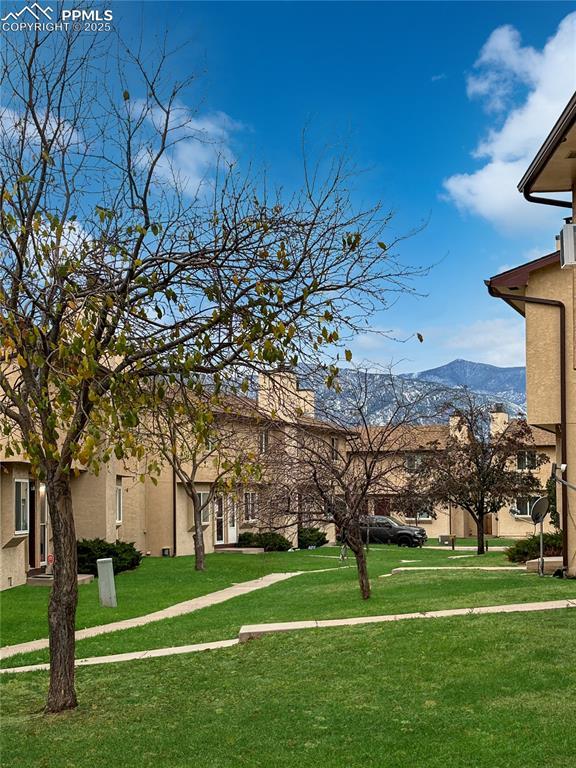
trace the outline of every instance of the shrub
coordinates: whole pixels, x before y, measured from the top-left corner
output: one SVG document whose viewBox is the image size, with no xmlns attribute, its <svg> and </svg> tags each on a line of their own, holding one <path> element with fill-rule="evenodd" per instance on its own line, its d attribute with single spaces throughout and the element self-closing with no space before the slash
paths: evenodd
<svg viewBox="0 0 576 768">
<path fill-rule="evenodd" d="M 113 558 L 113 569 L 115 574 L 138 567 L 142 558 L 142 553 L 137 550 L 134 544 L 117 540 L 114 544 L 104 540 L 96 538 L 91 540 L 83 539 L 77 542 L 78 564 L 78 572 L 90 574 L 97 576 L 97 560 L 101 558 Z"/>
<path fill-rule="evenodd" d="M 328 540 L 325 532 L 320 529 L 312 527 L 298 528 L 298 549 L 307 549 L 310 547 L 320 547 L 327 543 Z"/>
<path fill-rule="evenodd" d="M 237 544 L 238 547 L 258 547 L 261 545 L 256 543 L 256 540 L 258 535 L 249 531 L 240 533 Z"/>
<path fill-rule="evenodd" d="M 279 534 L 274 532 L 265 532 L 259 533 L 245 532 L 240 534 L 238 541 L 238 547 L 251 547 L 264 548 L 265 552 L 278 551 L 286 551 L 290 549 L 292 545 L 286 538 Z"/>
<path fill-rule="evenodd" d="M 540 535 L 533 535 L 527 538 L 519 540 L 513 545 L 504 551 L 509 560 L 513 562 L 523 563 L 528 560 L 540 557 Z M 557 556 L 562 555 L 562 532 L 554 532 L 552 533 L 545 533 L 543 537 L 544 549 L 544 556 Z"/>
<path fill-rule="evenodd" d="M 266 552 L 277 551 L 287 551 L 292 547 L 291 543 L 283 536 L 275 532 L 264 532 L 257 535 L 259 543 L 257 546 L 263 547 Z"/>
</svg>

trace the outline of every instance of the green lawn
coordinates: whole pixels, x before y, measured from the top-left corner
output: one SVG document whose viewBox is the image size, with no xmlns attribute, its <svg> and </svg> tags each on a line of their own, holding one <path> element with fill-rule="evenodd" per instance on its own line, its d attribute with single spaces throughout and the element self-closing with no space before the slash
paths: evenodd
<svg viewBox="0 0 576 768">
<path fill-rule="evenodd" d="M 2 768 L 107 768 L 112 765 L 127 768 L 299 768 L 306 765 L 316 768 L 519 768 L 573 768 L 576 749 L 576 610 L 542 614 L 466 617 L 306 632 L 268 637 L 230 649 L 199 654 L 80 669 L 78 673 L 79 710 L 48 718 L 40 714 L 48 680 L 44 672 L 2 678 Z"/>
<path fill-rule="evenodd" d="M 479 558 L 474 555 L 454 561 L 444 552 L 372 547 L 368 556 L 374 593 L 369 601 L 359 599 L 355 568 L 336 568 L 325 573 L 306 574 L 191 614 L 77 642 L 76 657 L 84 657 L 209 641 L 236 637 L 241 624 L 252 623 L 358 616 L 557 599 L 576 596 L 575 584 L 570 581 L 544 578 L 522 572 L 483 572 L 469 571 L 410 572 L 383 578 L 378 578 L 403 559 L 417 560 L 413 565 L 454 565 L 497 564 L 505 561 L 500 553 L 494 553 Z M 45 650 L 6 659 L 2 665 L 16 666 L 47 661 L 48 655 Z M 324 557 L 326 549 L 307 554 L 311 561 L 327 564 L 330 560 Z M 220 554 L 210 567 L 217 568 Z"/>
<path fill-rule="evenodd" d="M 116 579 L 118 607 L 114 609 L 99 607 L 97 581 L 79 587 L 79 600 L 76 625 L 78 629 L 116 621 L 152 612 L 176 603 L 227 587 L 234 583 L 257 578 L 272 572 L 284 572 L 339 567 L 338 548 L 323 548 L 318 550 L 250 555 L 218 553 L 207 556 L 207 570 L 202 573 L 194 571 L 194 557 L 162 558 L 145 558 L 138 569 L 118 575 Z M 0 645 L 7 645 L 47 637 L 47 610 L 49 587 L 23 585 L 3 592 L 1 598 L 2 610 L 0 616 Z M 383 573 L 398 565 L 402 559 L 420 559 L 422 564 L 471 564 L 469 559 L 453 561 L 447 558 L 452 552 L 414 550 L 389 546 L 374 547 L 370 549 L 369 559 L 375 573 Z M 486 563 L 505 563 L 503 556 L 494 553 L 488 556 Z"/>
<path fill-rule="evenodd" d="M 276 571 L 292 571 L 337 566 L 337 559 L 311 559 L 308 552 L 287 553 L 268 553 L 260 555 L 218 554 L 207 555 L 207 570 L 202 573 L 194 571 L 194 557 L 162 558 L 145 558 L 137 570 L 120 574 L 116 578 L 118 605 L 116 609 L 99 607 L 97 581 L 79 587 L 79 601 L 77 613 L 77 629 L 116 621 L 152 612 L 176 603 L 227 587 L 236 582 L 245 581 Z M 2 609 L 0 617 L 0 645 L 6 645 L 47 637 L 47 608 L 50 588 L 24 585 L 3 592 L 1 598 Z"/>
</svg>

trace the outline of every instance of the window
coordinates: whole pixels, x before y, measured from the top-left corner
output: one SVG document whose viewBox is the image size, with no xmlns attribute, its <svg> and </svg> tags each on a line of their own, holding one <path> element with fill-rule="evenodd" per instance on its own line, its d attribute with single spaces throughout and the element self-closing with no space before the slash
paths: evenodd
<svg viewBox="0 0 576 768">
<path fill-rule="evenodd" d="M 268 431 L 261 431 L 259 435 L 259 450 L 260 454 L 267 454 L 269 447 L 269 435 Z"/>
<path fill-rule="evenodd" d="M 117 476 L 116 483 L 115 497 L 116 501 L 116 525 L 121 525 L 123 521 L 123 506 L 122 483 L 122 478 Z"/>
<path fill-rule="evenodd" d="M 422 457 L 417 454 L 406 454 L 404 464 L 406 471 L 411 472 L 415 472 L 421 465 L 422 461 Z"/>
<path fill-rule="evenodd" d="M 516 507 L 517 511 L 515 516 L 520 517 L 530 517 L 531 511 L 533 505 L 539 497 L 534 496 L 532 497 L 528 497 L 518 498 L 516 501 Z"/>
<path fill-rule="evenodd" d="M 201 520 L 202 524 L 208 524 L 210 521 L 210 506 L 208 502 L 209 498 L 209 492 L 202 491 L 198 493 L 198 495 L 201 513 Z"/>
<path fill-rule="evenodd" d="M 407 513 L 406 518 L 408 520 L 432 520 L 432 513 L 430 508 L 424 508 L 415 512 Z"/>
<path fill-rule="evenodd" d="M 530 470 L 536 468 L 536 455 L 535 451 L 522 451 L 518 452 L 517 457 L 517 466 L 518 470 Z"/>
<path fill-rule="evenodd" d="M 23 480 L 15 480 L 15 489 L 14 493 L 15 505 L 15 534 L 27 534 L 29 531 L 29 479 Z"/>
<path fill-rule="evenodd" d="M 337 437 L 332 437 L 331 440 L 331 457 L 332 461 L 336 461 L 337 460 L 339 455 L 338 450 L 338 441 Z"/>
<path fill-rule="evenodd" d="M 244 520 L 247 522 L 251 522 L 257 520 L 257 494 L 254 492 L 246 492 L 244 495 Z"/>
</svg>

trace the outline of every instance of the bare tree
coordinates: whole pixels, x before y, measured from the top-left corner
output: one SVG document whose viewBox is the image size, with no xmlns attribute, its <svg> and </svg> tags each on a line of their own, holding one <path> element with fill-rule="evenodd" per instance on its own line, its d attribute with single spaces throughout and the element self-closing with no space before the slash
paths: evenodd
<svg viewBox="0 0 576 768">
<path fill-rule="evenodd" d="M 447 403 L 443 410 L 452 414 L 450 434 L 445 446 L 438 445 L 424 456 L 413 473 L 413 492 L 423 503 L 431 506 L 452 504 L 466 511 L 475 523 L 477 532 L 477 554 L 485 554 L 484 524 L 488 515 L 497 514 L 502 507 L 513 502 L 520 497 L 526 497 L 542 491 L 539 480 L 532 471 L 548 461 L 546 455 L 535 453 L 530 426 L 522 419 L 505 420 L 501 425 L 495 421 L 492 407 L 481 401 L 470 392 L 463 392 L 458 403 Z M 531 458 L 528 468 L 519 470 L 517 466 L 517 454 L 528 452 Z"/>
<path fill-rule="evenodd" d="M 195 570 L 205 570 L 205 551 L 203 513 L 210 509 L 217 496 L 259 479 L 260 473 L 257 446 L 248 426 L 264 421 L 250 400 L 233 395 L 206 392 L 202 399 L 191 392 L 188 385 L 171 385 L 141 421 L 139 428 L 141 439 L 148 449 L 159 453 L 165 463 L 173 469 L 192 504 Z M 211 480 L 207 492 L 200 493 L 197 488 L 197 481 L 200 470 L 210 469 Z M 151 385 L 157 389 L 158 381 Z"/>
<path fill-rule="evenodd" d="M 190 80 L 168 83 L 169 53 L 162 45 L 155 57 L 78 33 L 22 33 L 2 45 L 3 106 L 1 110 L 0 179 L 2 261 L 0 267 L 0 343 L 5 358 L 0 371 L 0 411 L 6 451 L 20 452 L 31 464 L 32 472 L 46 483 L 55 554 L 54 582 L 49 605 L 50 675 L 47 710 L 53 712 L 75 707 L 74 646 L 77 559 L 71 485 L 75 462 L 93 471 L 112 457 L 143 456 L 133 432 L 148 404 L 140 382 L 145 377 L 187 376 L 191 391 L 202 392 L 207 374 L 217 388 L 233 369 L 245 370 L 301 358 L 341 339 L 357 327 L 394 292 L 406 290 L 413 272 L 399 265 L 390 243 L 385 247 L 383 232 L 389 218 L 378 209 L 355 212 L 348 197 L 349 176 L 341 162 L 322 175 L 306 171 L 301 191 L 290 197 L 268 191 L 264 183 L 223 164 L 222 173 L 193 191 L 183 178 L 176 150 L 182 141 L 205 141 L 188 106 Z"/>
<path fill-rule="evenodd" d="M 375 496 L 397 494 L 403 483 L 405 451 L 413 442 L 413 433 L 419 406 L 424 395 L 408 398 L 399 380 L 389 374 L 389 390 L 391 397 L 386 423 L 375 426 L 371 424 L 368 406 L 372 393 L 369 373 L 364 370 L 355 370 L 354 386 L 347 386 L 341 411 L 322 414 L 321 408 L 316 418 L 302 417 L 296 413 L 285 429 L 283 447 L 263 465 L 262 476 L 272 490 L 273 507 L 280 513 L 278 525 L 295 513 L 317 524 L 334 523 L 342 541 L 347 543 L 356 559 L 360 591 L 363 599 L 370 598 L 370 585 L 361 525 L 369 511 L 369 500 Z"/>
</svg>

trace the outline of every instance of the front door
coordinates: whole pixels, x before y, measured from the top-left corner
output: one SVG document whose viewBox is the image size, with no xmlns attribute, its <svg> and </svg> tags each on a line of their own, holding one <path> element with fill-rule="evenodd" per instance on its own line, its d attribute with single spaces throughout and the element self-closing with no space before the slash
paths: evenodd
<svg viewBox="0 0 576 768">
<path fill-rule="evenodd" d="M 237 543 L 238 534 L 237 519 L 237 503 L 235 497 L 229 497 L 228 502 L 228 543 L 233 544 Z"/>
<path fill-rule="evenodd" d="M 220 544 L 224 543 L 224 501 L 222 496 L 215 498 L 215 543 Z"/>
</svg>

